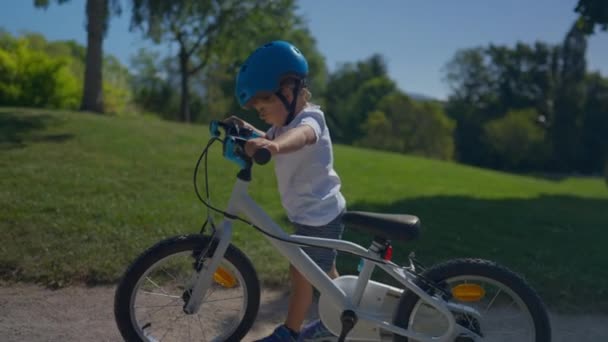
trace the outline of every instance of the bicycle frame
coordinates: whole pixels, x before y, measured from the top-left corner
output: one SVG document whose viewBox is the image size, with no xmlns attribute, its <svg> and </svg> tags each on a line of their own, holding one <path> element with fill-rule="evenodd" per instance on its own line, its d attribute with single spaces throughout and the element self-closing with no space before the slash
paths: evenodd
<svg viewBox="0 0 608 342">
<path fill-rule="evenodd" d="M 364 320 L 386 331 L 424 342 L 447 341 L 457 334 L 466 333 L 478 339 L 482 338 L 473 332 L 457 324 L 450 310 L 479 315 L 474 309 L 461 305 L 447 302 L 442 299 L 429 295 L 414 283 L 416 276 L 409 267 L 401 267 L 389 261 L 383 260 L 374 245 L 368 249 L 349 241 L 309 237 L 288 234 L 265 213 L 247 193 L 249 181 L 237 179 L 227 206 L 226 212 L 232 215 L 243 214 L 255 225 L 264 231 L 289 242 L 282 241 L 265 235 L 269 241 L 315 288 L 342 311 L 352 309 L 360 320 Z M 395 326 L 392 322 L 388 322 L 373 313 L 358 308 L 375 266 L 378 266 L 445 316 L 448 322 L 448 330 L 441 337 L 432 337 Z M 306 244 L 330 248 L 364 257 L 364 262 L 356 284 L 354 295 L 350 298 L 332 280 L 301 248 L 302 244 Z M 199 308 L 203 298 L 212 281 L 212 276 L 224 255 L 231 241 L 233 220 L 227 217 L 216 228 L 217 245 L 212 258 L 206 260 L 201 270 L 193 280 L 192 296 L 183 309 L 189 313 L 195 313 Z"/>
</svg>

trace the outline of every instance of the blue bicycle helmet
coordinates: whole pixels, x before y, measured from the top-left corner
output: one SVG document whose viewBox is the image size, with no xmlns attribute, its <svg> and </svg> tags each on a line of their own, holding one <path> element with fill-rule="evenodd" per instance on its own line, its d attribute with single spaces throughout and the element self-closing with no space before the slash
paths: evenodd
<svg viewBox="0 0 608 342">
<path fill-rule="evenodd" d="M 294 76 L 299 79 L 305 79 L 308 74 L 308 65 L 307 61 L 301 52 L 293 45 L 285 41 L 276 40 L 266 44 L 256 49 L 247 59 L 240 68 L 236 80 L 236 96 L 240 105 L 244 108 L 250 100 L 257 94 L 261 92 L 273 93 L 277 93 L 280 88 L 280 82 L 287 76 Z"/>
</svg>

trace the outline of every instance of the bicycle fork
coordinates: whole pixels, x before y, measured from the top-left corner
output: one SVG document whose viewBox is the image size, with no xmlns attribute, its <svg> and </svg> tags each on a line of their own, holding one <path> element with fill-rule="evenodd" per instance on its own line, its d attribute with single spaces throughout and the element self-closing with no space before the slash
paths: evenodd
<svg viewBox="0 0 608 342">
<path fill-rule="evenodd" d="M 183 311 L 187 314 L 193 314 L 197 313 L 203 301 L 205 295 L 209 289 L 213 280 L 213 276 L 217 269 L 227 250 L 231 240 L 232 232 L 232 222 L 225 219 L 217 229 L 211 240 L 212 245 L 217 240 L 217 246 L 211 250 L 213 255 L 209 258 L 202 260 L 202 267 L 193 274 L 189 283 L 191 287 L 184 290 L 190 294 L 184 304 Z"/>
</svg>

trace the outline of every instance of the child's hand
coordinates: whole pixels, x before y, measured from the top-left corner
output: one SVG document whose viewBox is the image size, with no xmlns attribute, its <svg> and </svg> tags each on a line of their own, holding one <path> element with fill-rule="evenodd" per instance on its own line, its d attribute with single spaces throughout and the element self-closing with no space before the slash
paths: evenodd
<svg viewBox="0 0 608 342">
<path fill-rule="evenodd" d="M 273 141 L 263 138 L 255 138 L 247 141 L 245 145 L 245 151 L 248 156 L 252 157 L 258 149 L 263 148 L 268 149 L 273 156 L 279 152 L 279 147 L 277 143 Z"/>
<path fill-rule="evenodd" d="M 229 124 L 233 124 L 237 126 L 238 127 L 244 127 L 249 128 L 250 124 L 240 118 L 236 116 L 233 115 L 223 120 L 223 122 Z"/>
</svg>

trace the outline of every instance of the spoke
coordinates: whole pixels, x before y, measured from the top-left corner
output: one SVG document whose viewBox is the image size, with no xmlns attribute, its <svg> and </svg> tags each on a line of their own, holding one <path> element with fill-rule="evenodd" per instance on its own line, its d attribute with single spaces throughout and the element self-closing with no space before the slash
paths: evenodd
<svg viewBox="0 0 608 342">
<path fill-rule="evenodd" d="M 242 311 L 240 309 L 232 308 L 223 308 L 224 311 L 238 312 Z"/>
<path fill-rule="evenodd" d="M 518 308 L 519 308 L 514 298 L 512 298 L 512 300 L 506 308 L 508 309 L 512 307 L 514 303 Z"/>
<path fill-rule="evenodd" d="M 488 305 L 485 310 L 485 313 L 488 313 L 490 309 L 490 308 L 496 299 L 502 291 L 502 289 L 498 289 L 498 291 L 494 297 L 492 299 Z"/>
<path fill-rule="evenodd" d="M 205 298 L 209 298 L 215 291 L 215 287 L 211 285 L 207 291 Z M 205 299 L 202 300 L 205 301 Z M 211 284 L 213 285 L 213 283 Z"/>
<path fill-rule="evenodd" d="M 150 282 L 152 284 L 162 292 L 166 294 L 168 294 L 165 290 L 153 281 L 151 281 L 153 280 L 149 278 L 151 277 L 146 276 L 146 280 Z"/>
<path fill-rule="evenodd" d="M 146 294 L 165 297 L 176 299 L 181 299 L 181 296 L 174 295 L 170 295 L 167 293 L 166 292 L 161 294 L 162 293 L 158 293 L 147 291 L 142 290 L 141 292 L 145 293 Z"/>
<path fill-rule="evenodd" d="M 183 305 L 179 304 L 167 304 L 165 305 L 158 305 L 140 306 L 134 306 L 134 309 L 154 308 L 159 308 L 159 307 L 163 308 L 168 307 L 180 307 Z"/>
<path fill-rule="evenodd" d="M 192 341 L 191 331 L 190 326 L 190 324 L 186 324 L 188 325 L 188 341 Z"/>
<path fill-rule="evenodd" d="M 523 319 L 523 315 L 519 314 L 521 315 L 510 315 L 500 316 L 492 318 L 484 318 L 484 321 L 488 322 L 493 321 L 505 321 L 519 319 Z"/>
<path fill-rule="evenodd" d="M 170 306 L 180 306 L 178 305 L 172 305 L 179 299 L 175 298 L 177 299 L 174 299 L 166 305 L 164 306 L 160 306 L 160 308 L 159 309 L 152 312 L 147 312 L 148 317 L 152 320 L 152 315 L 153 315 L 159 312 L 163 309 Z"/>
<path fill-rule="evenodd" d="M 200 318 L 199 314 L 197 313 L 196 315 L 198 319 L 201 330 L 203 335 L 204 341 L 207 341 L 207 338 L 205 332 L 205 328 L 204 330 L 203 325 Z"/>
<path fill-rule="evenodd" d="M 507 330 L 509 331 L 503 330 L 496 330 L 486 329 L 485 331 L 487 336 L 490 332 L 492 336 L 493 335 L 512 335 L 517 333 L 527 335 L 529 335 L 529 332 L 525 330 Z"/>
<path fill-rule="evenodd" d="M 159 342 L 161 342 L 166 336 L 169 332 L 173 330 L 173 325 L 171 325 L 163 335 L 160 339 Z M 183 318 L 187 316 L 184 315 L 182 316 L 175 316 L 175 317 L 172 321 L 172 323 L 174 323 Z"/>
<path fill-rule="evenodd" d="M 175 283 L 179 283 L 178 279 L 170 273 L 164 268 L 162 268 L 162 271 L 168 275 L 174 280 L 177 282 Z"/>
<path fill-rule="evenodd" d="M 211 303 L 221 301 L 232 300 L 236 299 L 240 299 L 244 298 L 243 296 L 239 296 L 237 297 L 229 297 L 217 299 L 212 300 L 204 301 L 204 303 Z"/>
</svg>

